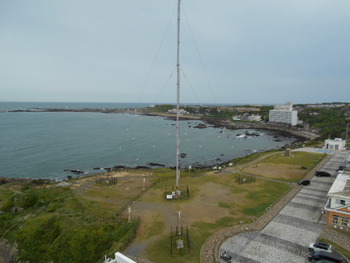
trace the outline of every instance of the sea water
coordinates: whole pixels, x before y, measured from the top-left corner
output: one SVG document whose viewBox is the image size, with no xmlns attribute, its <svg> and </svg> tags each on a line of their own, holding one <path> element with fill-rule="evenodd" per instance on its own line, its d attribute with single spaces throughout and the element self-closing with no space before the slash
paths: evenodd
<svg viewBox="0 0 350 263">
<path fill-rule="evenodd" d="M 65 179 L 70 173 L 63 170 L 75 169 L 84 170 L 88 173 L 97 172 L 93 168 L 101 167 L 126 166 L 130 167 L 143 166 L 150 166 L 150 162 L 170 167 L 175 167 L 176 149 L 176 131 L 175 122 L 164 118 L 139 115 L 85 112 L 8 112 L 9 110 L 37 108 L 116 108 L 143 107 L 148 105 L 144 104 L 48 103 L 0 103 L 0 176 L 9 177 Z M 184 154 L 180 161 L 181 168 L 187 168 L 191 166 L 210 166 L 255 152 L 277 148 L 291 142 L 291 138 L 280 138 L 277 142 L 269 132 L 249 130 L 260 135 L 242 138 L 241 134 L 247 130 L 233 130 L 210 127 L 204 129 L 194 128 L 202 121 L 180 121 L 180 152 Z"/>
</svg>

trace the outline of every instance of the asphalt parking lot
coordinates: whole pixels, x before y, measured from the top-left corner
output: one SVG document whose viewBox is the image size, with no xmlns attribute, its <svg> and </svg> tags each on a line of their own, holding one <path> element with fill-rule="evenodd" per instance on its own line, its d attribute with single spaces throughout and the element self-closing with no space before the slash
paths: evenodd
<svg viewBox="0 0 350 263">
<path fill-rule="evenodd" d="M 275 263 L 288 262 L 303 263 L 308 262 L 308 245 L 316 240 L 325 225 L 325 216 L 320 212 L 327 201 L 327 194 L 335 178 L 336 172 L 339 166 L 343 162 L 348 153 L 336 153 L 321 169 L 330 173 L 333 177 L 318 177 L 314 176 L 311 180 L 311 184 L 302 188 L 297 194 L 274 218 L 262 231 L 250 232 L 239 234 L 226 240 L 220 247 L 220 252 L 225 251 L 229 253 L 234 257 L 232 262 L 263 263 Z"/>
</svg>

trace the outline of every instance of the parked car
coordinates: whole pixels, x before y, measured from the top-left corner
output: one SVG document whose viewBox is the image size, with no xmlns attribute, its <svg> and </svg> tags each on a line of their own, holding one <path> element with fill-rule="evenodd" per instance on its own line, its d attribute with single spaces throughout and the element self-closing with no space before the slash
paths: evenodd
<svg viewBox="0 0 350 263">
<path fill-rule="evenodd" d="M 311 262 L 316 263 L 334 263 L 334 261 L 331 261 L 326 259 L 323 259 L 319 260 L 311 260 Z"/>
<path fill-rule="evenodd" d="M 226 262 L 231 262 L 232 260 L 232 256 L 228 253 L 224 251 L 220 254 L 220 258 L 222 259 Z"/>
<path fill-rule="evenodd" d="M 323 251 L 332 252 L 332 246 L 330 244 L 322 242 L 316 242 L 314 243 L 310 243 L 309 247 L 309 251 L 311 252 L 318 251 Z"/>
<path fill-rule="evenodd" d="M 324 251 L 314 251 L 316 252 L 311 252 L 308 257 L 310 262 L 317 262 L 320 260 L 327 260 L 333 262 L 339 263 L 343 263 L 344 262 L 342 257 L 337 255 L 336 254 Z"/>
<path fill-rule="evenodd" d="M 338 169 L 338 173 L 342 173 L 341 174 L 344 172 L 345 168 L 345 166 L 344 165 L 340 165 Z"/>
<path fill-rule="evenodd" d="M 321 171 L 316 171 L 315 174 L 316 176 L 321 177 L 331 177 L 331 174 L 327 173 L 329 172 Z"/>
<path fill-rule="evenodd" d="M 305 179 L 301 180 L 297 183 L 300 185 L 305 185 L 303 186 L 307 185 L 310 185 L 310 180 L 303 180 Z"/>
</svg>

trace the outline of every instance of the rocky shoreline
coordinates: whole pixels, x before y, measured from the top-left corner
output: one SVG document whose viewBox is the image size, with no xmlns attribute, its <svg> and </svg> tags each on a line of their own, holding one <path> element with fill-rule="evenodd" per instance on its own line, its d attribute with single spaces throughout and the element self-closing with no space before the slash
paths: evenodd
<svg viewBox="0 0 350 263">
<path fill-rule="evenodd" d="M 268 123 L 244 122 L 239 122 L 228 119 L 215 119 L 200 115 L 185 114 L 180 116 L 180 121 L 191 120 L 197 120 L 202 122 L 192 128 L 204 129 L 208 127 L 222 128 L 231 130 L 244 129 L 249 130 L 242 134 L 242 137 L 254 136 L 255 133 L 248 132 L 252 129 L 262 131 L 267 131 L 274 136 L 275 140 L 277 140 L 281 137 L 294 138 L 292 143 L 281 148 L 292 148 L 300 146 L 307 140 L 315 139 L 317 135 L 305 132 L 293 127 L 289 127 L 276 125 L 272 125 Z M 155 116 L 165 118 L 171 120 L 176 120 L 176 114 L 152 111 L 148 108 L 125 108 L 109 109 L 87 108 L 81 109 L 47 108 L 32 108 L 34 109 L 18 110 L 13 110 L 8 112 L 85 112 L 104 113 L 127 114 L 151 116 Z M 143 166 L 130 167 L 117 165 L 112 167 L 95 167 L 93 173 L 78 169 L 65 169 L 65 171 L 71 174 L 67 175 L 67 179 L 73 179 L 73 175 L 76 177 L 80 177 L 97 173 L 101 170 L 101 173 L 132 169 L 153 169 L 163 167 L 166 165 L 159 163 L 153 163 L 153 162 Z M 220 157 L 216 159 L 215 165 L 211 163 L 195 164 L 191 166 L 194 168 L 203 169 L 210 168 L 214 166 L 221 166 L 228 161 L 223 161 Z M 186 158 L 186 153 L 182 153 L 180 158 Z M 167 167 L 171 169 L 175 169 L 175 167 Z"/>
<path fill-rule="evenodd" d="M 209 125 L 216 128 L 239 129 L 248 129 L 267 130 L 275 132 L 276 134 L 284 137 L 288 137 L 293 136 L 300 142 L 308 140 L 312 140 L 318 137 L 318 135 L 314 133 L 306 131 L 293 127 L 282 125 L 268 123 L 236 121 L 229 119 L 221 119 L 209 118 L 203 115 L 198 114 L 198 115 L 187 114 L 185 115 L 180 115 L 179 117 L 181 121 L 188 120 L 198 120 L 203 121 L 204 124 L 194 128 L 205 128 Z M 163 117 L 170 120 L 176 120 L 176 114 L 160 112 L 150 111 L 149 108 L 123 108 L 107 109 L 91 108 L 75 109 L 53 108 L 32 108 L 34 109 L 18 110 L 12 110 L 8 112 L 86 112 L 105 113 L 126 114 L 130 114 Z"/>
</svg>

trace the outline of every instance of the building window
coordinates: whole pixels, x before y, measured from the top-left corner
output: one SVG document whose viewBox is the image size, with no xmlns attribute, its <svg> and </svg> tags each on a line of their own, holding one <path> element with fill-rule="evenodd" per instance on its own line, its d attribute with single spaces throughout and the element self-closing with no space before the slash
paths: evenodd
<svg viewBox="0 0 350 263">
<path fill-rule="evenodd" d="M 337 226 L 338 222 L 338 217 L 340 216 L 336 215 L 333 215 L 333 224 L 336 224 Z"/>
<path fill-rule="evenodd" d="M 348 226 L 349 228 L 350 224 L 350 218 L 344 218 L 343 223 L 343 225 Z"/>
<path fill-rule="evenodd" d="M 336 215 L 333 215 L 333 224 L 336 225 L 341 226 L 350 227 L 350 218 Z"/>
<path fill-rule="evenodd" d="M 336 199 L 336 204 L 345 205 L 346 203 L 346 201 L 344 200 Z"/>
</svg>

